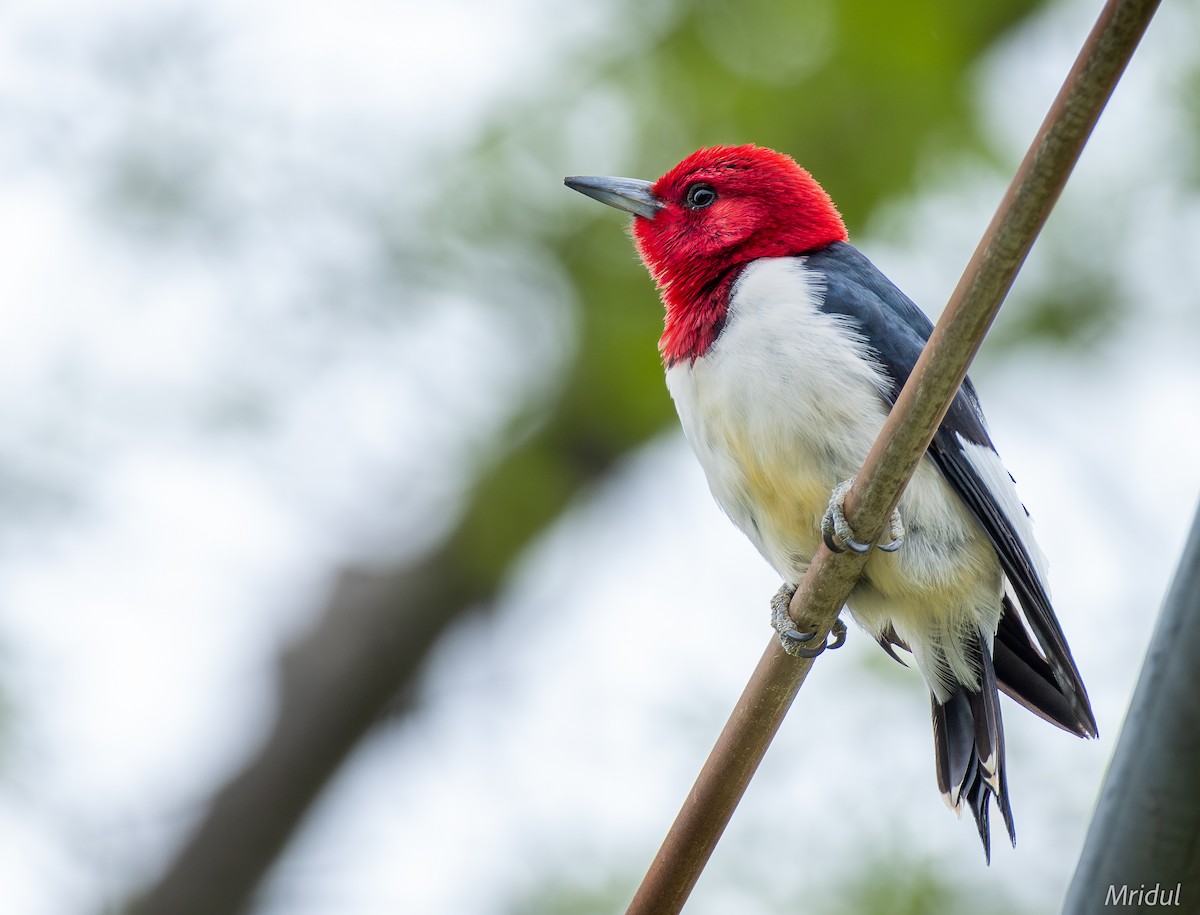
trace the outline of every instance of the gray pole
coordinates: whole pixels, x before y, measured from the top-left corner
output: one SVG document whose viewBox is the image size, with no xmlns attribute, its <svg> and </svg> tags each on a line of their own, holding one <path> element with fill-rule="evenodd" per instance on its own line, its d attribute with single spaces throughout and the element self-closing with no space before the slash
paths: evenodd
<svg viewBox="0 0 1200 915">
<path fill-rule="evenodd" d="M 1171 587 L 1166 597 L 1063 909 L 1064 915 L 1086 915 L 1114 907 L 1122 911 L 1200 912 L 1200 515 L 1198 511 Z"/>
</svg>

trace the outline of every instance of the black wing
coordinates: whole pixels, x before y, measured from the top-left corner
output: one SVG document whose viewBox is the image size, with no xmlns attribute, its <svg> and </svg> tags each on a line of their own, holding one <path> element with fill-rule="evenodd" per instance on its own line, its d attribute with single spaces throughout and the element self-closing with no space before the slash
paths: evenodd
<svg viewBox="0 0 1200 915">
<path fill-rule="evenodd" d="M 995 673 L 1002 689 L 1020 703 L 1055 724 L 1081 736 L 1096 736 L 1096 725 L 1086 691 L 1029 550 L 963 448 L 963 440 L 996 451 L 987 433 L 974 386 L 968 378 L 959 390 L 927 452 L 989 536 L 1020 607 L 1006 597 L 994 647 Z M 929 318 L 852 245 L 839 242 L 807 255 L 806 266 L 823 274 L 826 285 L 822 310 L 846 316 L 857 324 L 893 384 L 888 398 L 894 403 L 933 329 Z"/>
</svg>

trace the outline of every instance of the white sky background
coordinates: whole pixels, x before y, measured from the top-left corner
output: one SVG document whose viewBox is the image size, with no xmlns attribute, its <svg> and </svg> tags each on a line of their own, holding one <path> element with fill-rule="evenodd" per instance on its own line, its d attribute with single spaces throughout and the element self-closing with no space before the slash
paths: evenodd
<svg viewBox="0 0 1200 915">
<path fill-rule="evenodd" d="M 43 3 L 9 4 L 0 18 L 0 432 L 0 684 L 8 704 L 0 775 L 0 911 L 52 915 L 90 910 L 153 871 L 209 792 L 240 761 L 271 712 L 269 667 L 280 647 L 305 627 L 326 572 L 348 554 L 411 539 L 420 520 L 454 505 L 454 477 L 431 472 L 495 428 L 499 394 L 530 382 L 509 363 L 481 304 L 450 291 L 431 308 L 380 309 L 353 278 L 378 266 L 354 247 L 351 219 L 375 195 L 420 196 L 432 149 L 452 149 L 496 97 L 530 88 L 583 36 L 610 27 L 601 12 L 531 0 L 489 4 L 256 4 Z M 1101 741 L 1074 741 L 1006 703 L 1011 788 L 1021 843 L 984 869 L 973 826 L 947 815 L 934 788 L 926 696 L 918 683 L 854 631 L 848 649 L 818 666 L 723 842 L 689 912 L 749 910 L 737 887 L 751 882 L 768 898 L 833 897 L 859 857 L 900 844 L 969 881 L 1050 909 L 1063 891 L 1141 659 L 1127 645 L 1146 638 L 1195 505 L 1200 448 L 1196 426 L 1200 222 L 1194 130 L 1181 128 L 1180 78 L 1200 16 L 1196 3 L 1164 9 L 1103 121 L 1049 231 L 1061 240 L 1085 226 L 1098 262 L 1120 261 L 1118 288 L 1135 303 L 1120 331 L 1087 353 L 1034 348 L 985 361 L 974 373 L 993 430 L 1050 555 L 1057 607 L 1097 706 Z M 271 883 L 264 910 L 278 913 L 487 912 L 546 879 L 641 872 L 765 644 L 773 574 L 716 510 L 686 446 L 673 434 L 636 457 L 529 557 L 499 615 L 455 634 L 441 649 L 417 716 L 376 736 L 330 792 Z M 855 240 L 919 302 L 944 302 L 1000 192 L 964 169 L 931 162 L 923 194 L 889 208 Z M 1073 2 L 1028 27 L 981 70 L 978 94 L 999 148 L 1016 156 L 1032 134 L 1090 22 L 1093 4 Z M 127 136 L 200 150 L 177 182 L 203 199 L 200 227 L 161 214 L 112 226 L 97 165 L 157 160 Z M 127 53 L 141 36 L 184 20 L 196 44 L 165 64 Z M 1035 252 L 1009 308 L 1050 278 Z M 443 351 L 476 353 L 475 371 L 445 365 Z M 791 882 L 779 878 L 779 855 L 805 862 Z M 422 404 L 430 397 L 464 424 L 438 422 Z M 332 289 L 351 320 L 313 304 Z M 820 742 L 802 739 L 798 717 L 821 723 Z M 829 806 L 816 823 L 809 812 L 815 795 Z M 165 235 L 146 257 L 143 236 Z M 402 475 L 429 485 L 397 490 Z M 538 294 L 562 292 L 552 275 Z"/>
</svg>

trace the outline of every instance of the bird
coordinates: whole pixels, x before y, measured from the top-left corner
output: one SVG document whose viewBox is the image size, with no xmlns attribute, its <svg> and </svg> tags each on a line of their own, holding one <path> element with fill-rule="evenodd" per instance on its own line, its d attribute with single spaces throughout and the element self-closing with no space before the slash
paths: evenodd
<svg viewBox="0 0 1200 915">
<path fill-rule="evenodd" d="M 890 656 L 904 664 L 896 649 L 909 653 L 930 692 L 937 785 L 947 805 L 961 816 L 964 804 L 972 811 L 988 864 L 991 860 L 990 805 L 994 799 L 1013 847 L 1017 838 L 1009 796 L 999 690 L 1053 725 L 1084 738 L 1099 734 L 1087 692 L 1051 603 L 1046 564 L 1024 505 L 989 436 L 975 386 L 965 378 L 877 544 L 860 542 L 844 517 L 846 493 L 933 330 L 930 318 L 849 241 L 845 223 L 831 198 L 811 174 L 785 153 L 754 145 L 704 147 L 689 155 L 655 181 L 582 175 L 563 179 L 567 187 L 632 215 L 632 240 L 661 297 L 666 316 L 659 346 L 670 396 L 717 504 L 783 579 L 770 616 L 785 652 L 812 658 L 826 647 L 805 645 L 816 633 L 798 632 L 787 614 L 789 601 L 820 546 L 871 553 L 844 609 Z M 846 637 L 839 618 L 830 648 Z"/>
</svg>

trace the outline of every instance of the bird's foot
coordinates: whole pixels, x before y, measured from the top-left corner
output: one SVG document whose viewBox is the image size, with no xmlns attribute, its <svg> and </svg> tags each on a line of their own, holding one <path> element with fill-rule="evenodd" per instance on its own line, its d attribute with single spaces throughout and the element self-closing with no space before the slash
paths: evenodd
<svg viewBox="0 0 1200 915">
<path fill-rule="evenodd" d="M 847 480 L 838 484 L 834 489 L 821 526 L 823 540 L 827 547 L 835 553 L 842 553 L 848 548 L 858 553 L 866 553 L 872 544 L 862 542 L 856 537 L 845 516 L 844 504 L 846 496 L 854 480 Z M 905 534 L 904 526 L 898 510 L 893 510 L 889 525 L 889 542 L 877 545 L 879 549 L 885 552 L 895 552 L 902 546 Z"/>
<path fill-rule="evenodd" d="M 779 637 L 782 648 L 788 654 L 798 658 L 811 659 L 816 657 L 827 649 L 838 649 L 845 643 L 847 631 L 845 624 L 837 618 L 830 630 L 830 641 L 811 647 L 807 645 L 817 634 L 816 630 L 801 631 L 792 620 L 789 613 L 790 604 L 796 588 L 784 582 L 771 601 L 771 617 L 772 625 Z"/>
</svg>

